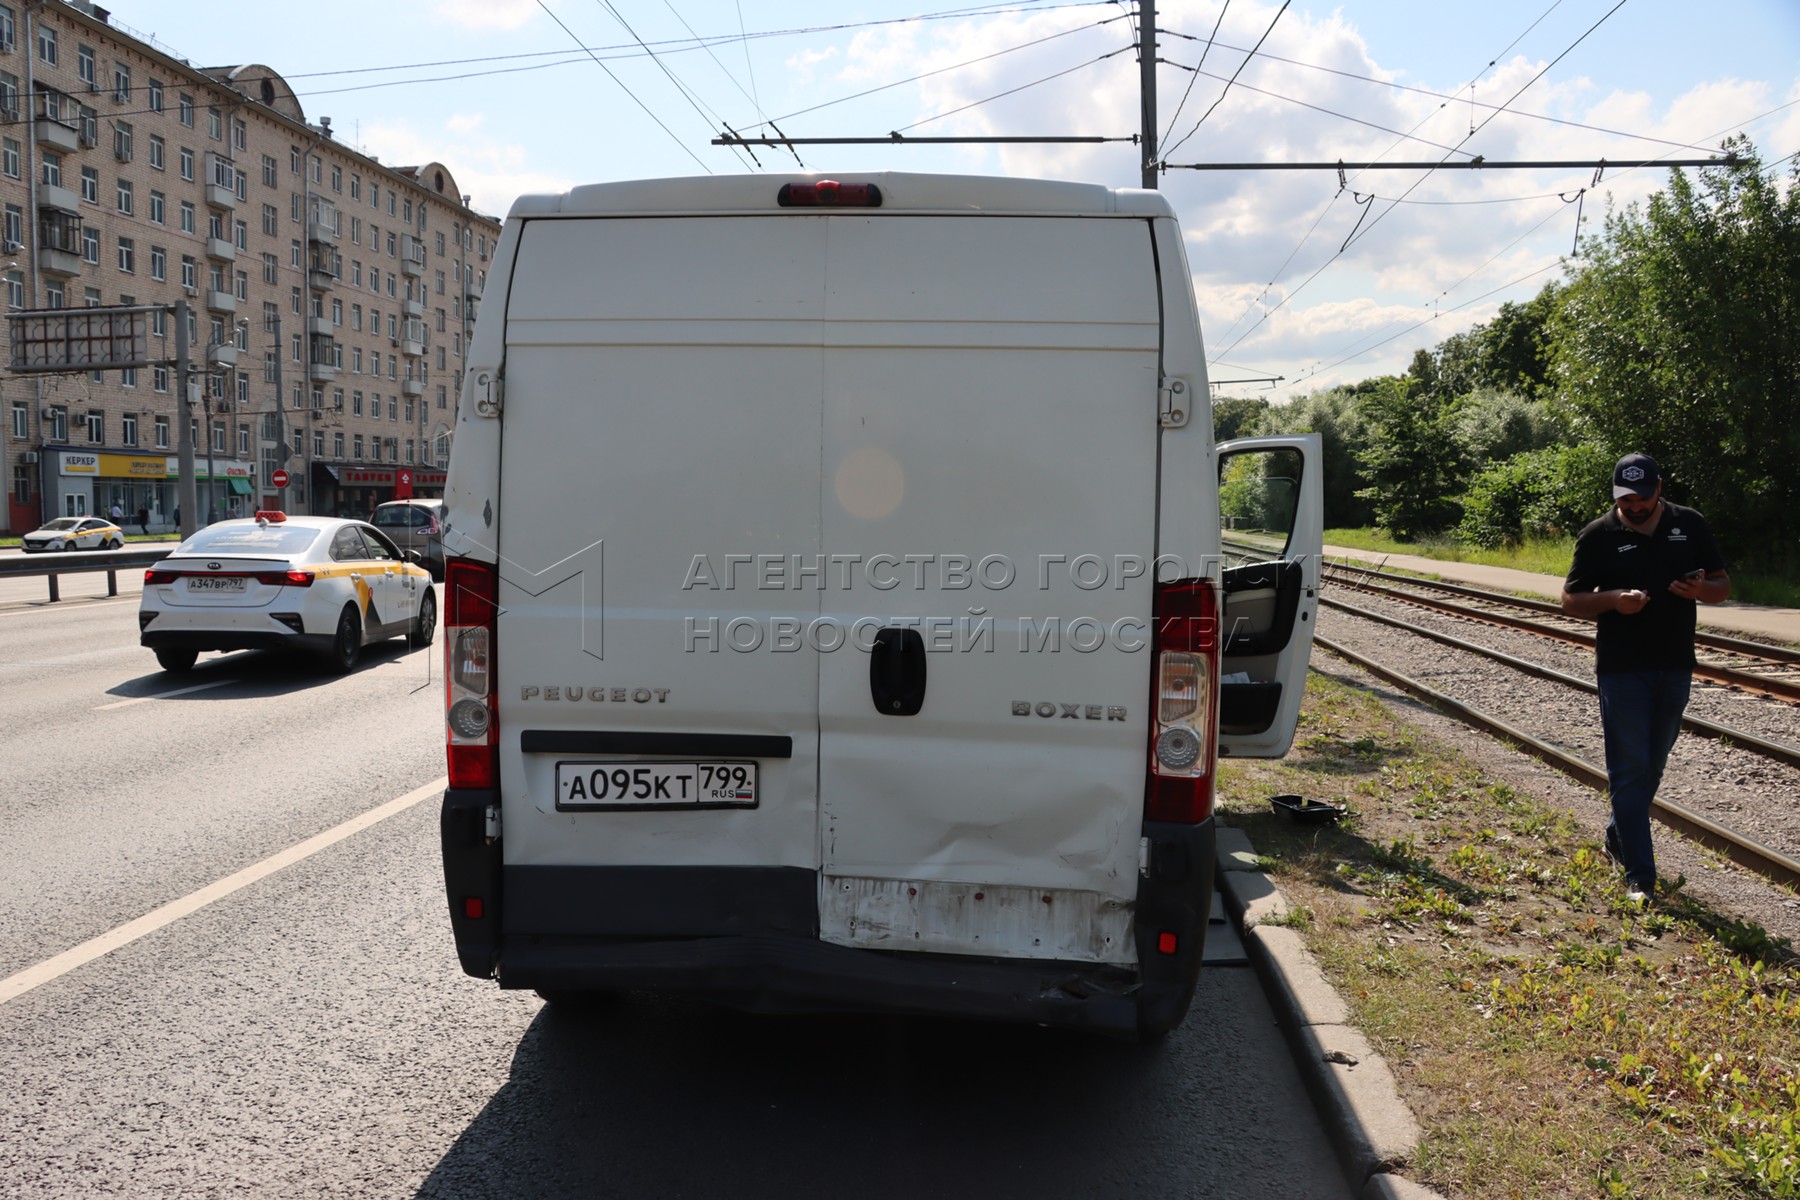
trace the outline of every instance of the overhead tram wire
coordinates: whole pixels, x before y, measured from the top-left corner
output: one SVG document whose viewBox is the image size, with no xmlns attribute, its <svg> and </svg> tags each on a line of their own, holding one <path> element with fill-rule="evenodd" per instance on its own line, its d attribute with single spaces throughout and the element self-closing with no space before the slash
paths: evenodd
<svg viewBox="0 0 1800 1200">
<path fill-rule="evenodd" d="M 625 94 L 631 98 L 691 158 L 708 174 L 715 174 L 710 167 L 689 149 L 686 143 L 668 127 L 656 113 L 619 80 L 617 76 L 596 56 L 589 52 L 594 61 Z M 536 0 L 539 6 L 580 46 L 580 40 L 548 6 L 545 0 Z"/>
<path fill-rule="evenodd" d="M 979 100 L 922 119 L 909 125 L 901 126 L 894 132 L 898 134 L 944 118 L 1018 93 L 1084 69 L 1136 48 L 1135 42 L 1066 69 Z"/>
<path fill-rule="evenodd" d="M 1205 41 L 1199 62 L 1192 71 L 1188 84 L 1179 103 L 1166 128 L 1159 139 L 1158 145 L 1166 145 L 1192 92 L 1194 84 L 1200 76 L 1207 55 L 1215 43 L 1220 28 L 1230 6 L 1230 0 L 1224 0 L 1213 30 Z M 1188 36 L 1158 29 L 1157 33 L 1170 32 L 1173 36 L 1184 37 Z"/>
<path fill-rule="evenodd" d="M 1289 292 L 1271 308 L 1264 312 L 1260 318 L 1235 341 L 1230 345 L 1234 346 L 1248 336 L 1278 310 L 1290 302 L 1326 269 L 1339 259 L 1357 237 L 1358 232 L 1362 231 L 1363 221 L 1360 217 L 1357 224 L 1353 229 L 1351 234 L 1332 256 L 1328 258 L 1298 287 Z M 1528 88 L 1545 74 L 1553 66 L 1569 53 L 1616 11 L 1618 7 L 1622 6 L 1625 0 L 1619 0 L 1618 4 L 1558 55 L 1551 63 L 1547 65 L 1510 99 L 1505 104 L 1498 107 L 1477 127 L 1472 129 L 1469 137 L 1471 137 L 1511 104 Z M 1505 48 L 1489 60 L 1488 64 L 1477 76 L 1473 78 L 1468 86 L 1472 87 L 1475 81 L 1490 68 L 1514 46 L 1526 36 L 1552 12 L 1560 5 L 1561 0 L 1556 1 Z M 1388 208 L 1376 219 L 1377 222 L 1388 213 L 1398 207 L 1400 201 L 1407 199 L 1411 194 L 1423 181 L 1423 177 L 1411 186 L 1396 200 L 1391 201 Z M 1414 130 L 1423 126 L 1435 113 L 1423 118 L 1414 126 Z M 1340 185 L 1340 190 L 1327 205 L 1327 211 L 1342 194 L 1343 189 Z M 1453 149 L 1445 153 L 1444 159 L 1446 162 L 1452 153 L 1463 152 Z M 1311 236 L 1311 229 L 1302 241 L 1302 246 L 1305 240 Z M 1245 314 L 1241 314 L 1237 321 L 1242 321 L 1244 315 L 1248 315 L 1248 308 Z M 1269 286 L 1273 286 L 1274 280 L 1272 279 Z M 1236 327 L 1237 322 L 1235 320 L 1232 327 Z M 1290 254 L 1289 261 L 1294 257 Z M 1469 140 L 1464 137 L 1463 142 Z"/>
<path fill-rule="evenodd" d="M 1282 6 L 1277 12 L 1262 36 L 1240 64 L 1218 97 L 1197 122 L 1192 130 L 1173 146 L 1162 152 L 1161 157 L 1164 160 L 1194 135 L 1204 122 L 1225 98 L 1237 76 L 1253 59 L 1257 51 L 1273 30 L 1292 0 L 1283 0 Z"/>
<path fill-rule="evenodd" d="M 707 110 L 683 81 L 679 79 L 658 54 L 648 46 L 610 0 L 593 0 L 596 4 L 605 9 L 649 56 L 679 93 L 708 125 L 724 125 L 718 114 Z M 752 166 L 760 170 L 760 164 L 755 159 L 753 152 L 741 147 L 731 147 L 748 158 Z"/>
<path fill-rule="evenodd" d="M 1581 43 L 1626 4 L 1628 0 L 1617 0 L 1613 7 L 1514 93 L 1512 97 L 1484 118 L 1459 145 L 1466 143 L 1495 119 L 1560 61 L 1575 50 Z M 1353 231 L 1351 238 L 1346 240 L 1343 249 L 1363 237 L 1389 213 L 1397 206 L 1391 203 L 1388 208 L 1378 215 L 1360 233 Z M 1403 199 L 1430 177 L 1431 172 L 1427 171 L 1402 194 Z"/>
</svg>

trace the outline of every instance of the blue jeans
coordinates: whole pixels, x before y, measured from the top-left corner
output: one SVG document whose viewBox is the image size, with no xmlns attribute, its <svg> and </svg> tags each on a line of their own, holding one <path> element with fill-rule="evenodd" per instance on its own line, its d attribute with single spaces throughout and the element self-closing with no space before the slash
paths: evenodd
<svg viewBox="0 0 1800 1200">
<path fill-rule="evenodd" d="M 1655 864 L 1649 812 L 1669 753 L 1677 737 L 1691 688 L 1691 671 L 1684 669 L 1606 673 L 1597 675 L 1612 814 L 1608 829 L 1609 839 L 1621 853 L 1623 870 L 1629 882 L 1646 890 L 1655 882 Z"/>
</svg>

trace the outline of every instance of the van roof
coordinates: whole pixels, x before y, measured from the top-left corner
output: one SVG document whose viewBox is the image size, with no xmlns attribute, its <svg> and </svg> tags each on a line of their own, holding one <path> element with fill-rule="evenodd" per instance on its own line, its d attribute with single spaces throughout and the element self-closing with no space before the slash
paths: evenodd
<svg viewBox="0 0 1800 1200">
<path fill-rule="evenodd" d="M 785 183 L 804 184 L 829 179 L 844 183 L 874 183 L 881 191 L 882 207 L 841 210 L 814 208 L 791 210 L 815 215 L 837 211 L 868 215 L 890 212 L 1013 213 L 1154 216 L 1173 215 L 1166 198 L 1154 191 L 1110 188 L 1096 184 L 984 176 L 884 172 L 828 172 L 673 178 L 586 184 L 559 195 L 523 195 L 514 202 L 508 217 L 745 212 L 781 212 L 775 196 Z"/>
</svg>

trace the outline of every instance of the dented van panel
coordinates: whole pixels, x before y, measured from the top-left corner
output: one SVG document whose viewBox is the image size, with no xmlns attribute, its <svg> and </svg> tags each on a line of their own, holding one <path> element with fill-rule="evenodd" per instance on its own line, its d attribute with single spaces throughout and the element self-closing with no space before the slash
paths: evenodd
<svg viewBox="0 0 1800 1200">
<path fill-rule="evenodd" d="M 1135 962 L 1130 902 L 1094 893 L 1059 889 L 912 879 L 857 878 L 826 875 L 821 890 L 821 936 L 839 944 L 877 949 L 948 953 L 977 953 L 1008 958 L 1049 959 L 1066 962 L 1127 964 Z"/>
</svg>

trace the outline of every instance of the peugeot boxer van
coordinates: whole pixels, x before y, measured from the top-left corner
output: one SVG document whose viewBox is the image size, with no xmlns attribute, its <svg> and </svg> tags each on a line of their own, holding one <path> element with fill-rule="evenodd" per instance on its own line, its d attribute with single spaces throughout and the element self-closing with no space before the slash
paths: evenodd
<svg viewBox="0 0 1800 1200">
<path fill-rule="evenodd" d="M 460 395 L 445 503 L 448 786 L 441 844 L 455 947 L 465 972 L 559 1000 L 624 989 L 690 992 L 753 1010 L 957 1013 L 1155 1037 L 1183 1020 L 1200 969 L 1215 875 L 1215 772 L 1221 756 L 1280 757 L 1292 740 L 1316 615 L 1321 528 L 1319 443 L 1311 436 L 1214 446 L 1202 343 L 1181 233 L 1162 195 L 1064 182 L 877 173 L 626 181 L 519 199 L 505 221 Z M 1222 480 L 1232 526 L 1242 562 L 1221 560 Z"/>
</svg>

